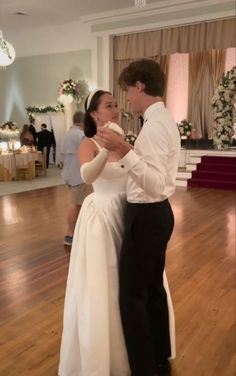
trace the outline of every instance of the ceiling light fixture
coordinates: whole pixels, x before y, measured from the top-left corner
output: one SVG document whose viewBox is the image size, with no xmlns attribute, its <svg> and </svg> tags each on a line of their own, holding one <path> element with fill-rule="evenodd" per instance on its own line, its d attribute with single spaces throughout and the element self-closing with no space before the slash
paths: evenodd
<svg viewBox="0 0 236 376">
<path fill-rule="evenodd" d="M 15 50 L 13 46 L 3 38 L 3 34 L 1 30 L 0 31 L 0 67 L 5 67 L 11 64 L 15 59 Z"/>
<path fill-rule="evenodd" d="M 135 0 L 135 7 L 138 8 L 144 8 L 146 5 L 146 0 Z"/>
</svg>

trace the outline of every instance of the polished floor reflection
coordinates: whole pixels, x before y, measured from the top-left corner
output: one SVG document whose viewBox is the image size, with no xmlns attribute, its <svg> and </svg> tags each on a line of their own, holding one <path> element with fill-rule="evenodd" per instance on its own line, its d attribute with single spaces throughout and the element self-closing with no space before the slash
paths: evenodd
<svg viewBox="0 0 236 376">
<path fill-rule="evenodd" d="M 0 375 L 23 376 L 57 376 L 57 370 L 62 322 L 63 305 L 69 257 L 69 252 L 62 245 L 66 224 L 66 214 L 69 201 L 68 193 L 65 186 L 54 187 L 0 197 L 0 286 L 1 336 Z M 175 231 L 170 242 L 167 255 L 167 272 L 176 314 L 177 344 L 177 358 L 173 363 L 173 376 L 232 376 L 235 369 L 235 338 L 234 334 L 235 300 L 235 193 L 217 190 L 199 189 L 183 190 L 179 189 L 171 200 L 175 215 Z"/>
</svg>

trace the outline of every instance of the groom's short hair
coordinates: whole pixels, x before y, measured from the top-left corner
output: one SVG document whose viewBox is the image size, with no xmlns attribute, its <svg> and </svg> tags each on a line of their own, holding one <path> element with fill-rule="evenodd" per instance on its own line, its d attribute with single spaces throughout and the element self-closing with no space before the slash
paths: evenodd
<svg viewBox="0 0 236 376">
<path fill-rule="evenodd" d="M 119 77 L 118 82 L 121 88 L 126 91 L 128 86 L 135 86 L 136 82 L 139 81 L 145 85 L 144 92 L 151 96 L 158 96 L 162 97 L 164 93 L 165 85 L 165 76 L 163 71 L 161 67 L 158 63 L 153 60 L 143 58 L 130 63 L 127 67 L 124 68 Z"/>
</svg>

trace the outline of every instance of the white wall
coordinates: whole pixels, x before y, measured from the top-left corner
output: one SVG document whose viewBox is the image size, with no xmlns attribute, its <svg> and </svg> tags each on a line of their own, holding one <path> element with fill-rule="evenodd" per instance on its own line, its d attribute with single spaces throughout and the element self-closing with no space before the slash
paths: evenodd
<svg viewBox="0 0 236 376">
<path fill-rule="evenodd" d="M 83 100 L 88 93 L 88 86 L 91 79 L 91 48 L 82 50 L 62 53 L 57 53 L 45 55 L 21 57 L 16 59 L 14 63 L 5 70 L 0 70 L 0 122 L 11 120 L 16 121 L 19 126 L 28 122 L 28 118 L 24 107 L 33 106 L 41 106 L 56 105 L 58 96 L 58 87 L 61 80 L 71 78 L 79 81 L 81 85 Z M 80 106 L 83 107 L 83 101 Z"/>
<path fill-rule="evenodd" d="M 12 65 L 3 70 L 0 70 L 0 124 L 5 121 L 9 120 L 16 121 L 19 126 L 28 121 L 25 109 L 25 107 L 34 105 L 39 106 L 53 105 L 57 104 L 57 90 L 60 81 L 69 77 L 83 82 L 83 93 L 85 97 L 92 82 L 95 86 L 91 65 L 92 57 L 92 38 L 89 25 L 78 22 L 73 22 L 57 27 L 46 27 L 29 30 L 24 29 L 19 33 L 8 32 L 5 38 L 12 43 L 16 51 L 16 58 Z"/>
<path fill-rule="evenodd" d="M 51 27 L 51 26 L 28 30 L 24 29 L 17 33 L 15 32 L 8 31 L 7 35 L 5 35 L 5 39 L 12 43 L 16 51 L 16 56 L 18 57 L 51 54 L 63 52 L 91 49 L 92 39 L 90 32 L 90 25 L 79 22 L 73 22 L 62 25 Z"/>
<path fill-rule="evenodd" d="M 0 122 L 8 120 L 24 121 L 25 116 L 24 106 L 33 105 L 54 104 L 57 98 L 56 87 L 59 80 L 64 79 L 73 72 L 75 76 L 71 78 L 86 80 L 89 88 L 101 87 L 112 90 L 112 35 L 128 32 L 132 32 L 171 26 L 178 24 L 230 16 L 234 15 L 234 0 L 226 0 L 204 0 L 206 6 L 202 8 L 202 1 L 194 1 L 195 10 L 192 3 L 187 5 L 188 0 L 183 0 L 181 6 L 176 5 L 172 0 L 167 2 L 175 5 L 171 7 L 163 7 L 163 2 L 155 2 L 157 9 L 153 9 L 153 5 L 147 6 L 146 10 L 137 11 L 118 17 L 109 13 L 100 14 L 82 19 L 82 22 L 72 22 L 59 26 L 49 27 L 43 27 L 31 30 L 22 30 L 18 33 L 13 33 L 10 28 L 5 36 L 15 47 L 17 57 L 14 63 L 5 71 L 0 71 Z M 20 99 L 16 95 L 20 92 Z M 43 59 L 35 57 L 40 55 Z M 72 51 L 76 54 L 71 55 Z"/>
</svg>

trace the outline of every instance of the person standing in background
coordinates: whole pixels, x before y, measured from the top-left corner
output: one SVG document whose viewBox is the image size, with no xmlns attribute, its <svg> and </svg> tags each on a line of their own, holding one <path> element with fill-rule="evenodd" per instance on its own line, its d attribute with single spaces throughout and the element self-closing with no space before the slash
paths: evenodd
<svg viewBox="0 0 236 376">
<path fill-rule="evenodd" d="M 51 132 L 47 130 L 47 126 L 44 122 L 42 125 L 41 123 L 41 131 L 37 133 L 37 137 L 38 149 L 39 151 L 43 151 L 43 147 L 47 147 L 47 157 L 46 161 L 47 169 L 49 166 L 49 161 L 50 149 L 52 145 L 54 149 L 55 147 L 55 140 L 54 136 Z"/>
<path fill-rule="evenodd" d="M 21 146 L 33 146 L 34 144 L 34 138 L 30 130 L 29 131 L 29 126 L 26 124 L 24 124 L 22 131 L 20 135 L 20 140 Z"/>
<path fill-rule="evenodd" d="M 34 122 L 36 121 L 32 120 L 31 121 L 29 126 L 29 130 L 33 136 L 34 140 L 34 145 L 37 145 L 37 134 L 36 130 L 34 126 Z"/>
<path fill-rule="evenodd" d="M 68 230 L 67 234 L 64 239 L 64 245 L 72 246 L 72 244 L 75 225 L 78 217 L 81 206 L 85 197 L 92 192 L 92 187 L 84 183 L 81 177 L 80 170 L 80 166 L 77 154 L 80 143 L 84 137 L 83 124 L 84 116 L 84 112 L 76 112 L 73 117 L 73 124 L 71 127 L 66 133 L 62 142 L 61 154 L 63 167 L 62 168 L 62 176 L 64 180 L 70 189 L 71 197 L 71 204 L 68 213 Z"/>
</svg>

